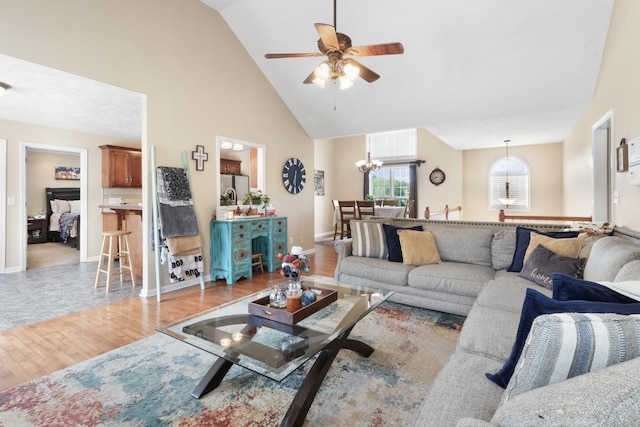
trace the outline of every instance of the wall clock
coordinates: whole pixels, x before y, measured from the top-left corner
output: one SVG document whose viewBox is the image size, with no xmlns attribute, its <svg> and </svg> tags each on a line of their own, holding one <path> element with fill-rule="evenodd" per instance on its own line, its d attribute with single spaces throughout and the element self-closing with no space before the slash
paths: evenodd
<svg viewBox="0 0 640 427">
<path fill-rule="evenodd" d="M 294 194 L 301 192 L 304 187 L 306 180 L 306 171 L 302 162 L 296 158 L 290 158 L 284 163 L 282 174 L 282 183 L 289 193 Z"/>
<path fill-rule="evenodd" d="M 441 184 L 445 181 L 446 177 L 445 173 L 440 169 L 437 167 L 429 174 L 429 179 L 431 183 L 437 186 Z"/>
</svg>

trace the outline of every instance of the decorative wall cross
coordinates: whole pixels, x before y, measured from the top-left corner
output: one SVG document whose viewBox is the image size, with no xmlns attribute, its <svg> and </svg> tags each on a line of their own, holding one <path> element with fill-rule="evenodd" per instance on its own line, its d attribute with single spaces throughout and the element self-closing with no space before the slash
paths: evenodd
<svg viewBox="0 0 640 427">
<path fill-rule="evenodd" d="M 196 145 L 196 150 L 192 152 L 192 159 L 196 161 L 196 170 L 199 171 L 203 171 L 204 169 L 204 162 L 208 160 L 208 153 L 204 152 L 204 146 L 200 145 Z"/>
</svg>

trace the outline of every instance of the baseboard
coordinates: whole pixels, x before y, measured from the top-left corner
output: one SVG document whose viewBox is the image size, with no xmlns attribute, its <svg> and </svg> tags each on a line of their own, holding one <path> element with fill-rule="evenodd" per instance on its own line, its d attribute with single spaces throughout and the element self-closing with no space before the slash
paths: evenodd
<svg viewBox="0 0 640 427">
<path fill-rule="evenodd" d="M 195 285 L 200 286 L 200 279 L 193 279 L 174 283 L 170 283 L 165 285 L 161 285 L 161 293 L 164 294 L 175 291 L 187 288 Z M 144 298 L 155 297 L 157 294 L 155 284 L 154 286 L 148 289 L 142 289 L 139 296 Z M 210 275 L 202 277 L 205 283 L 212 280 L 211 279 Z"/>
</svg>

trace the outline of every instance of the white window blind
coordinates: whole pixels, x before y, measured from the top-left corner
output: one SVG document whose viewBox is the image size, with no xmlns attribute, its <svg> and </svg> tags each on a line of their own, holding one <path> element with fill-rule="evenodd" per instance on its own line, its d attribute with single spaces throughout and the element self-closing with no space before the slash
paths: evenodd
<svg viewBox="0 0 640 427">
<path fill-rule="evenodd" d="M 390 132 L 367 134 L 367 142 L 368 150 L 371 154 L 372 159 L 382 160 L 399 159 L 417 159 L 416 129 L 408 129 Z"/>
</svg>

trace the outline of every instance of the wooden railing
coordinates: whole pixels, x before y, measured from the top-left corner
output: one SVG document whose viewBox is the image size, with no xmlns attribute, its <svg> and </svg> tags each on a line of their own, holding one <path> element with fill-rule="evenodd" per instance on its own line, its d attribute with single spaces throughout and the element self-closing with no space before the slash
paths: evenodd
<svg viewBox="0 0 640 427">
<path fill-rule="evenodd" d="M 461 211 L 463 207 L 459 206 L 458 206 L 454 208 L 448 208 L 450 207 L 446 204 L 444 210 L 438 211 L 431 211 L 429 207 L 426 207 L 424 213 L 424 218 L 430 220 L 431 216 L 438 215 L 443 215 L 443 213 L 445 217 L 445 221 L 449 219 L 449 214 L 450 212 Z"/>
<path fill-rule="evenodd" d="M 504 210 L 500 210 L 499 215 L 499 222 L 504 222 L 507 220 L 514 220 L 537 221 L 578 221 L 592 222 L 592 216 L 547 216 L 525 215 L 505 215 Z"/>
</svg>

